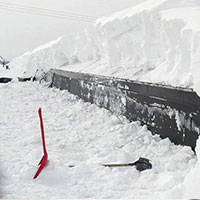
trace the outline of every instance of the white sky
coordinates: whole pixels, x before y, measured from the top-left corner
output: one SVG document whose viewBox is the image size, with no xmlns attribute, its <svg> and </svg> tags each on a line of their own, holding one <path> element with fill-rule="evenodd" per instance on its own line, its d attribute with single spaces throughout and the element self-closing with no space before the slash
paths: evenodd
<svg viewBox="0 0 200 200">
<path fill-rule="evenodd" d="M 0 31 L 0 54 L 7 59 L 11 59 L 28 51 L 42 44 L 55 39 L 62 35 L 74 33 L 88 25 L 90 23 L 72 20 L 60 19 L 44 16 L 39 16 L 7 10 L 2 7 L 2 2 L 17 4 L 55 10 L 99 17 L 104 15 L 108 15 L 112 13 L 137 4 L 147 0 L 0 0 L 0 22 L 1 26 Z"/>
</svg>

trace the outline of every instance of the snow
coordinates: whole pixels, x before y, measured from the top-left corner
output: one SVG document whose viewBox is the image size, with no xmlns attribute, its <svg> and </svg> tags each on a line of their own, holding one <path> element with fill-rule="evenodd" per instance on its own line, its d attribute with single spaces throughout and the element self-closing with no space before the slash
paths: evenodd
<svg viewBox="0 0 200 200">
<path fill-rule="evenodd" d="M 49 198 L 143 198 L 155 199 L 166 198 L 200 198 L 199 190 L 200 166 L 200 139 L 197 143 L 196 154 L 188 147 L 176 146 L 167 139 L 161 140 L 159 136 L 154 135 L 138 122 L 129 123 L 125 118 L 114 115 L 107 111 L 89 103 L 85 103 L 81 100 L 65 91 L 60 91 L 54 88 L 49 90 L 46 85 L 33 82 L 25 83 L 16 82 L 16 78 L 23 76 L 28 77 L 34 75 L 38 69 L 37 77 L 53 68 L 111 76 L 166 84 L 194 89 L 200 96 L 200 28 L 199 24 L 200 14 L 200 0 L 151 0 L 140 5 L 116 13 L 110 16 L 99 19 L 91 26 L 79 33 L 60 37 L 52 42 L 45 44 L 14 59 L 10 65 L 11 70 L 0 69 L 0 75 L 14 78 L 11 83 L 0 85 L 1 112 L 0 129 L 1 144 L 0 149 L 0 197 L 7 198 L 24 198 L 28 199 Z M 42 155 L 39 121 L 37 111 L 38 107 L 42 107 L 46 137 L 47 149 L 50 161 L 48 165 L 35 181 L 32 178 L 37 169 L 37 165 Z M 133 162 L 140 157 L 149 158 L 154 168 L 140 173 L 133 167 L 109 169 L 100 165 L 103 163 L 114 163 Z M 177 124 L 180 128 L 182 124 L 182 118 L 176 115 Z M 67 166 L 75 164 L 74 169 Z"/>
<path fill-rule="evenodd" d="M 130 17 L 134 14 L 140 13 L 141 12 L 145 10 L 150 10 L 159 5 L 160 5 L 160 3 L 164 0 L 152 0 L 154 1 L 150 0 L 152 1 L 148 1 L 140 4 L 133 7 L 129 8 L 126 9 L 116 13 L 108 17 L 104 17 L 97 19 L 96 23 L 98 24 L 99 23 L 102 25 L 107 24 L 105 23 L 111 22 L 116 19 L 123 19 L 129 17 Z"/>
<path fill-rule="evenodd" d="M 43 198 L 47 199 L 62 198 L 131 198 L 135 199 L 142 198 L 156 199 L 163 198 L 182 198 L 184 191 L 179 188 L 184 181 L 185 177 L 189 172 L 191 168 L 197 166 L 195 156 L 192 150 L 188 147 L 176 146 L 167 139 L 162 140 L 159 136 L 153 135 L 147 130 L 146 126 L 141 126 L 139 122 L 135 122 L 129 123 L 125 118 L 116 116 L 107 111 L 89 103 L 86 103 L 65 91 L 60 91 L 54 88 L 50 89 L 44 84 L 41 85 L 35 82 L 23 83 L 13 81 L 13 82 L 0 85 L 0 97 L 1 101 L 0 108 L 1 112 L 0 131 L 0 137 L 1 141 L 0 152 L 1 163 L 0 168 L 0 179 L 1 197 L 6 198 L 14 199 L 18 198 L 33 199 Z M 37 165 L 42 155 L 41 141 L 39 119 L 37 112 L 38 107 L 42 107 L 43 114 L 47 148 L 49 155 L 49 165 L 44 169 L 36 180 L 32 179 L 37 169 Z M 114 163 L 133 162 L 140 157 L 145 157 L 149 159 L 153 166 L 152 170 L 147 170 L 140 173 L 134 167 L 114 168 L 113 169 L 101 166 L 102 163 Z M 73 168 L 67 167 L 74 164 L 77 165 Z"/>
<path fill-rule="evenodd" d="M 70 34 L 74 34 L 91 24 L 95 22 L 95 20 L 90 22 L 85 21 L 85 15 L 90 16 L 97 18 L 101 16 L 107 15 L 125 8 L 136 5 L 147 0 L 86 0 L 72 0 L 74 1 L 59 0 L 59 2 L 56 0 L 34 0 L 30 1 L 24 0 L 2 0 L 0 3 L 0 19 L 1 29 L 0 36 L 1 40 L 0 51 L 2 56 L 9 60 L 13 59 L 13 58 L 22 54 L 27 51 L 61 36 L 62 35 Z M 51 17 L 47 16 L 41 16 L 40 9 L 51 10 L 57 11 L 61 14 L 63 12 L 68 14 L 68 17 L 72 13 L 76 20 L 60 18 Z M 16 11 L 16 4 L 19 5 L 25 6 L 25 10 L 27 11 L 27 8 L 34 7 L 39 8 L 38 12 L 31 12 L 36 14 L 30 14 L 30 12 L 23 12 Z M 42 15 L 45 15 L 47 12 L 42 13 Z M 49 14 L 53 14 L 50 10 Z"/>
<path fill-rule="evenodd" d="M 196 19 L 198 19 L 200 10 L 200 8 L 194 7 L 190 7 L 192 8 L 178 8 L 174 10 L 174 9 L 167 10 L 162 12 L 162 18 L 167 21 L 173 20 L 176 19 L 184 19 L 185 23 L 186 21 L 186 26 L 184 28 L 185 30 L 190 29 L 196 30 L 199 31 L 200 29 L 200 25 L 197 20 L 193 20 Z M 188 12 L 191 14 L 186 14 Z"/>
<path fill-rule="evenodd" d="M 165 0 L 159 1 L 151 0 L 144 3 L 129 8 L 116 13 L 110 16 L 97 19 L 95 24 L 74 35 L 64 36 L 56 41 L 49 48 L 45 47 L 40 48 L 28 53 L 13 60 L 11 64 L 11 68 L 17 68 L 17 71 L 26 71 L 30 73 L 37 68 L 43 68 L 46 70 L 52 68 L 60 68 L 68 70 L 98 74 L 151 82 L 166 84 L 174 86 L 192 88 L 200 95 L 200 81 L 199 77 L 200 71 L 200 28 L 199 24 L 200 14 L 200 2 L 197 0 Z"/>
<path fill-rule="evenodd" d="M 196 149 L 195 149 L 198 159 L 198 161 L 196 165 L 191 169 L 189 173 L 186 177 L 185 179 L 183 188 L 185 189 L 184 196 L 186 198 L 195 199 L 200 197 L 199 185 L 200 175 L 200 139 L 198 139 Z"/>
</svg>

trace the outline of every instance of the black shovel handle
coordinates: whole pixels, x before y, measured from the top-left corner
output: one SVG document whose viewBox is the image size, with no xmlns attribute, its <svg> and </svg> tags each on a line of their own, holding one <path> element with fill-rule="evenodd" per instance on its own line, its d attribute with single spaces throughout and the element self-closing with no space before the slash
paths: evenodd
<svg viewBox="0 0 200 200">
<path fill-rule="evenodd" d="M 134 166 L 135 165 L 135 161 L 134 163 L 126 163 L 122 164 L 124 163 L 120 164 L 102 164 L 102 166 L 107 167 L 121 167 Z"/>
</svg>

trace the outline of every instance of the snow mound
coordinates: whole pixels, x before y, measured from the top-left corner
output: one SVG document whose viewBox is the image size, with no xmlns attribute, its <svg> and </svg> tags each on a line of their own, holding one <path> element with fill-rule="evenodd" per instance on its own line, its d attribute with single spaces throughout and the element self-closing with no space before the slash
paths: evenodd
<svg viewBox="0 0 200 200">
<path fill-rule="evenodd" d="M 103 17 L 97 20 L 95 24 L 74 36 L 68 36 L 60 38 L 50 45 L 35 50 L 13 60 L 11 67 L 21 71 L 26 71 L 30 74 L 38 68 L 46 69 L 55 68 L 62 68 L 68 70 L 78 71 L 119 77 L 152 82 L 167 84 L 175 86 L 191 87 L 200 95 L 200 78 L 199 80 L 200 69 L 200 0 L 151 0 L 144 3 L 122 11 L 107 17 Z"/>
<path fill-rule="evenodd" d="M 12 61 L 10 67 L 12 71 L 11 72 L 11 73 L 13 77 L 18 76 L 33 76 L 36 72 L 37 69 L 47 71 L 53 66 L 58 66 L 64 63 L 66 63 L 66 57 L 63 52 L 59 49 L 61 48 L 59 44 L 59 43 L 62 38 L 63 37 L 61 37 L 56 40 L 49 43 L 43 45 L 37 48 L 32 51 L 28 52 L 23 55 L 18 57 Z"/>
</svg>

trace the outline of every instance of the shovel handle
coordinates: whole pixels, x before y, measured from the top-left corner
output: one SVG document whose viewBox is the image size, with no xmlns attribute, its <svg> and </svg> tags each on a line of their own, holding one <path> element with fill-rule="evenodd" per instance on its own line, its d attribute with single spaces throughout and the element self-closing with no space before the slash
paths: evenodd
<svg viewBox="0 0 200 200">
<path fill-rule="evenodd" d="M 133 166 L 136 164 L 134 163 L 123 163 L 125 164 L 121 163 L 123 164 L 102 164 L 102 166 L 107 167 L 122 167 Z"/>
<path fill-rule="evenodd" d="M 47 153 L 45 142 L 44 129 L 42 115 L 42 111 L 40 107 L 38 110 L 39 118 L 40 118 L 40 122 L 41 130 L 42 138 L 43 150 L 45 156 Z"/>
</svg>

